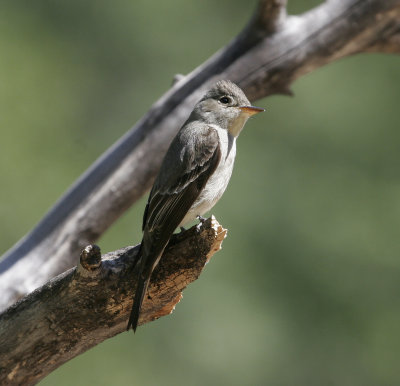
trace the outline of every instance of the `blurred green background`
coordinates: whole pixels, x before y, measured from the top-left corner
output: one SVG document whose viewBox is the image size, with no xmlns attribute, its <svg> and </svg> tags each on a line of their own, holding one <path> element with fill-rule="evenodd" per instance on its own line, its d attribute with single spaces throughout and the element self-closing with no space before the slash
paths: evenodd
<svg viewBox="0 0 400 386">
<path fill-rule="evenodd" d="M 295 98 L 276 96 L 256 102 L 268 111 L 249 122 L 239 140 L 236 167 L 229 188 L 213 212 L 229 232 L 222 251 L 216 254 L 199 280 L 190 286 L 173 314 L 138 329 L 138 334 L 123 333 L 67 363 L 42 381 L 42 385 L 400 385 L 400 236 L 400 130 L 400 56 L 366 55 L 348 58 L 318 70 L 294 83 Z M 80 174 L 146 112 L 153 102 L 169 88 L 174 74 L 190 72 L 239 32 L 252 14 L 256 1 L 223 0 L 154 2 L 125 0 L 107 1 L 28 1 L 0 2 L 0 177 L 1 251 L 5 251 L 26 234 Z M 98 241 L 104 252 L 139 242 L 144 197 Z M 290 1 L 289 11 L 296 14 L 316 5 L 319 1 Z"/>
</svg>

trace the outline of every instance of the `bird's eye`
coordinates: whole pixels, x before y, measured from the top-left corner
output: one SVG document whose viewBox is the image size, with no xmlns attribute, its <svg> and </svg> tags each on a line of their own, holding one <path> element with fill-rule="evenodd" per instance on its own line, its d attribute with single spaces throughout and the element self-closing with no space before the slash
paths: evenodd
<svg viewBox="0 0 400 386">
<path fill-rule="evenodd" d="M 228 104 L 232 102 L 231 98 L 230 98 L 226 96 L 222 97 L 218 100 L 223 104 Z"/>
</svg>

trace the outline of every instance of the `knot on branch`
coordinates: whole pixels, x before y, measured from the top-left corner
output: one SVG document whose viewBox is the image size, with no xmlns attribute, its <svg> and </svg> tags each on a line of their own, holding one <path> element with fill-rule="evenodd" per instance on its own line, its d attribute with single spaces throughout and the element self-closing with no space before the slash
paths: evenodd
<svg viewBox="0 0 400 386">
<path fill-rule="evenodd" d="M 92 273 L 100 268 L 102 263 L 101 256 L 101 251 L 99 246 L 90 244 L 83 249 L 80 255 L 80 268 L 82 268 L 86 271 Z M 80 273 L 82 273 L 82 269 L 80 269 Z"/>
<path fill-rule="evenodd" d="M 174 86 L 183 79 L 185 78 L 185 75 L 178 73 L 179 74 L 175 74 L 172 80 L 171 88 L 172 87 Z"/>
</svg>

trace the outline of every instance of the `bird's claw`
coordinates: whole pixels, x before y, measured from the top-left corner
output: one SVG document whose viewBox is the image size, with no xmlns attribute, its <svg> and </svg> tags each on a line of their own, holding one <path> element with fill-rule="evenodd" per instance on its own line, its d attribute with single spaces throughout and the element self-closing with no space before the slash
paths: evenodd
<svg viewBox="0 0 400 386">
<path fill-rule="evenodd" d="M 197 215 L 196 218 L 202 223 L 204 223 L 206 220 L 206 218 L 201 216 L 202 215 Z"/>
<path fill-rule="evenodd" d="M 197 215 L 196 217 L 199 221 L 199 222 L 196 226 L 197 231 L 200 232 L 203 225 L 206 220 L 207 219 L 201 216 L 202 215 Z"/>
</svg>

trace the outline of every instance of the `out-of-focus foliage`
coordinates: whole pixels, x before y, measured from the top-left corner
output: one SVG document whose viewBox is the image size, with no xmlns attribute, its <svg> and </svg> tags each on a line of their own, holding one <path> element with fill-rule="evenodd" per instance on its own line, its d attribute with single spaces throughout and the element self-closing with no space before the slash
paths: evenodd
<svg viewBox="0 0 400 386">
<path fill-rule="evenodd" d="M 399 359 L 400 355 L 400 128 L 400 57 L 383 55 L 364 55 L 343 60 L 314 72 L 293 84 L 295 98 L 273 97 L 257 102 L 268 111 L 249 122 L 239 140 L 237 161 L 231 185 L 213 212 L 229 232 L 229 236 L 200 279 L 188 288 L 173 315 L 139 328 L 137 334 L 126 333 L 108 341 L 68 363 L 42 381 L 42 385 L 348 385 L 400 385 Z M 228 42 L 246 23 L 256 3 L 235 0 L 186 2 L 182 0 L 164 2 L 128 1 L 26 1 L 3 2 L 0 6 L 0 179 L 1 251 L 5 251 L 31 228 L 52 204 L 85 169 L 145 113 L 151 104 L 169 87 L 174 73 L 187 73 Z M 133 207 L 99 242 L 104 252 L 141 241 L 140 224 L 144 201 Z M 302 12 L 319 1 L 290 2 L 291 12 Z"/>
</svg>

